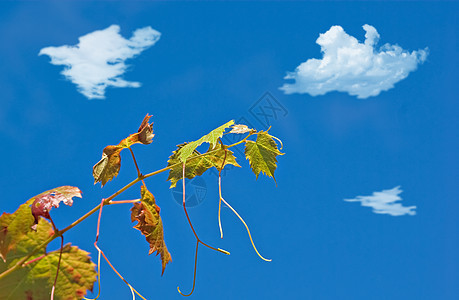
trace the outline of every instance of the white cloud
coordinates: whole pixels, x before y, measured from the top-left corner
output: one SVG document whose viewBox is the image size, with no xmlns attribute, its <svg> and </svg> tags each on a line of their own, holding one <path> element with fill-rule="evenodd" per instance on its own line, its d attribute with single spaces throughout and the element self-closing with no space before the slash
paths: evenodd
<svg viewBox="0 0 459 300">
<path fill-rule="evenodd" d="M 344 199 L 344 201 L 353 202 L 361 202 L 361 206 L 372 207 L 374 212 L 380 214 L 389 214 L 393 216 L 401 216 L 406 214 L 411 215 L 416 215 L 416 206 L 411 206 L 407 207 L 403 206 L 399 203 L 394 203 L 403 199 L 399 195 L 402 191 L 399 186 L 394 188 L 389 190 L 384 190 L 380 192 L 375 192 L 370 196 L 358 196 L 353 199 Z"/>
<path fill-rule="evenodd" d="M 117 87 L 140 87 L 140 82 L 130 82 L 121 78 L 128 67 L 125 63 L 126 60 L 134 57 L 154 44 L 160 39 L 160 33 L 150 27 L 146 27 L 135 30 L 131 38 L 127 39 L 123 38 L 119 33 L 120 27 L 115 24 L 103 30 L 98 30 L 80 37 L 78 45 L 72 46 L 66 45 L 58 47 L 47 47 L 40 50 L 39 55 L 48 55 L 51 59 L 51 64 L 58 65 L 64 65 L 65 67 L 61 73 L 69 80 L 76 84 L 79 91 L 89 99 L 105 99 L 105 89 L 110 86 Z"/>
<path fill-rule="evenodd" d="M 284 79 L 292 79 L 296 82 L 284 84 L 280 89 L 286 94 L 299 93 L 307 93 L 312 96 L 323 95 L 331 91 L 346 92 L 361 99 L 376 96 L 382 91 L 386 91 L 394 87 L 394 84 L 406 78 L 410 72 L 416 70 L 417 65 L 424 62 L 428 54 L 428 49 L 409 52 L 396 45 L 385 44 L 377 50 L 376 46 L 380 36 L 375 28 L 365 24 L 362 28 L 366 31 L 364 43 L 360 43 L 357 39 L 347 34 L 341 26 L 333 26 L 326 32 L 320 35 L 316 42 L 321 48 L 323 59 L 309 59 L 298 66 L 294 72 L 288 72 Z"/>
</svg>

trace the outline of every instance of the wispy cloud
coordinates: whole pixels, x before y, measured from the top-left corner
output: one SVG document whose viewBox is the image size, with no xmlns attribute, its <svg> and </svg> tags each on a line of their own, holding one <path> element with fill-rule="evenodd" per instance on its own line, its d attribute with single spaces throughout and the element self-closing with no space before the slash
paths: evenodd
<svg viewBox="0 0 459 300">
<path fill-rule="evenodd" d="M 126 81 L 121 77 L 129 66 L 125 64 L 126 60 L 134 57 L 156 43 L 160 37 L 160 33 L 150 27 L 146 27 L 135 30 L 131 38 L 127 39 L 123 38 L 119 33 L 120 27 L 115 24 L 103 30 L 98 30 L 80 37 L 77 45 L 72 46 L 66 45 L 58 47 L 47 47 L 40 50 L 39 55 L 48 55 L 51 59 L 51 64 L 58 65 L 65 65 L 64 69 L 61 73 L 69 80 L 76 84 L 79 91 L 89 99 L 105 99 L 105 89 L 110 86 L 117 87 L 140 87 L 141 83 Z"/>
<path fill-rule="evenodd" d="M 389 214 L 393 216 L 401 216 L 406 214 L 411 215 L 416 215 L 416 206 L 411 206 L 407 207 L 403 206 L 399 203 L 394 203 L 403 199 L 398 195 L 402 193 L 402 191 L 398 185 L 392 189 L 388 190 L 384 190 L 380 192 L 375 192 L 370 196 L 358 196 L 353 199 L 344 199 L 344 201 L 353 202 L 361 202 L 361 206 L 372 207 L 374 212 L 380 214 Z"/>
<path fill-rule="evenodd" d="M 417 66 L 425 61 L 428 54 L 428 49 L 409 52 L 397 45 L 385 44 L 377 50 L 376 46 L 380 36 L 375 28 L 365 24 L 362 28 L 366 31 L 365 40 L 362 44 L 354 37 L 347 34 L 341 26 L 332 26 L 327 32 L 320 34 L 316 42 L 321 48 L 323 59 L 309 59 L 298 66 L 294 72 L 288 72 L 284 79 L 294 79 L 295 83 L 286 83 L 281 88 L 286 94 L 299 93 L 307 93 L 312 96 L 323 95 L 331 91 L 346 92 L 361 99 L 379 95 L 381 91 L 386 91 L 394 87 L 394 84 L 406 78 L 410 72 L 416 70 Z"/>
</svg>

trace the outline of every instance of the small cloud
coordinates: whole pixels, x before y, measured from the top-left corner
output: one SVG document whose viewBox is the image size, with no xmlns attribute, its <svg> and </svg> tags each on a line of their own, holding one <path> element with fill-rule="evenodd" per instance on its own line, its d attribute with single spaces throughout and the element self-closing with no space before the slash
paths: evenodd
<svg viewBox="0 0 459 300">
<path fill-rule="evenodd" d="M 294 79 L 295 83 L 285 84 L 280 88 L 285 94 L 300 93 L 307 93 L 312 96 L 323 95 L 332 91 L 346 92 L 361 99 L 379 95 L 380 91 L 386 91 L 394 87 L 394 84 L 406 78 L 410 72 L 416 70 L 417 65 L 424 62 L 428 54 L 428 49 L 409 52 L 397 45 L 385 44 L 377 50 L 376 46 L 380 36 L 375 28 L 365 24 L 362 28 L 366 31 L 364 43 L 360 43 L 357 39 L 347 34 L 341 26 L 332 26 L 327 32 L 320 34 L 316 42 L 321 48 L 323 59 L 309 59 L 298 66 L 294 72 L 288 72 L 284 79 Z"/>
<path fill-rule="evenodd" d="M 401 216 L 406 214 L 411 215 L 416 215 L 416 206 L 411 206 L 407 207 L 403 206 L 399 203 L 394 203 L 403 199 L 398 196 L 402 191 L 399 186 L 394 188 L 389 190 L 384 190 L 380 192 L 375 192 L 370 196 L 358 196 L 353 199 L 344 199 L 344 201 L 353 202 L 361 202 L 361 206 L 372 207 L 374 212 L 380 214 L 389 214 L 393 216 Z"/>
<path fill-rule="evenodd" d="M 134 57 L 156 43 L 160 37 L 160 33 L 150 27 L 146 27 L 135 30 L 131 38 L 127 39 L 123 38 L 119 33 L 120 27 L 115 24 L 105 29 L 95 31 L 80 37 L 78 45 L 72 46 L 66 45 L 58 47 L 47 47 L 40 50 L 39 55 L 48 55 L 51 59 L 51 64 L 58 65 L 64 65 L 65 67 L 61 73 L 69 80 L 76 84 L 80 93 L 90 99 L 105 99 L 105 89 L 110 86 L 117 87 L 140 87 L 140 82 L 130 82 L 121 78 L 128 67 L 125 63 L 126 60 Z"/>
</svg>

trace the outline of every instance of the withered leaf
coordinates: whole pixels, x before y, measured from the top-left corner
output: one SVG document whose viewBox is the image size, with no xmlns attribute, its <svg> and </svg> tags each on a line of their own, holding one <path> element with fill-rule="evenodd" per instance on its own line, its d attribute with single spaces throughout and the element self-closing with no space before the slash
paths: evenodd
<svg viewBox="0 0 459 300">
<path fill-rule="evenodd" d="M 147 114 L 141 124 L 138 130 L 138 139 L 140 143 L 144 144 L 148 144 L 152 143 L 152 140 L 154 136 L 153 132 L 152 123 L 150 125 L 148 122 L 151 117 Z"/>
<path fill-rule="evenodd" d="M 138 130 L 138 132 L 130 135 L 119 143 L 117 147 L 123 148 L 127 148 L 137 143 L 145 144 L 149 144 L 152 143 L 152 140 L 154 136 L 153 132 L 152 123 L 150 125 L 148 122 L 151 117 L 152 116 L 147 114 L 144 118 Z"/>
<path fill-rule="evenodd" d="M 229 133 L 243 134 L 251 131 L 251 129 L 249 129 L 247 125 L 240 124 L 236 124 L 232 126 L 232 130 Z"/>
<path fill-rule="evenodd" d="M 36 229 L 38 222 L 40 216 L 45 218 L 50 219 L 49 211 L 54 207 L 58 208 L 60 202 L 63 202 L 65 205 L 72 206 L 73 202 L 73 197 L 77 197 L 81 198 L 81 191 L 79 188 L 71 186 L 62 186 L 57 188 L 44 192 L 34 197 L 34 200 L 31 207 L 32 214 L 34 218 L 34 223 L 32 227 L 33 230 L 37 230 Z"/>
<path fill-rule="evenodd" d="M 111 145 L 104 148 L 102 158 L 93 168 L 93 175 L 95 182 L 93 183 L 101 182 L 102 187 L 110 180 L 117 176 L 119 172 L 121 164 L 121 160 L 120 153 L 123 148 L 116 146 L 111 146 Z"/>
<path fill-rule="evenodd" d="M 141 186 L 141 203 L 134 203 L 134 205 L 131 209 L 131 222 L 138 221 L 134 228 L 139 230 L 145 237 L 150 246 L 149 254 L 156 252 L 157 256 L 159 253 L 162 263 L 162 274 L 164 273 L 166 265 L 173 260 L 166 246 L 164 239 L 163 224 L 160 215 L 160 208 L 156 205 L 154 196 L 152 194 L 145 186 Z"/>
<path fill-rule="evenodd" d="M 94 183 L 101 182 L 102 187 L 109 181 L 118 175 L 121 165 L 121 158 L 120 153 L 123 149 L 128 148 L 136 143 L 147 144 L 151 143 L 154 136 L 153 131 L 152 124 L 148 123 L 151 116 L 147 114 L 144 118 L 139 128 L 137 133 L 129 135 L 128 137 L 124 139 L 117 145 L 110 145 L 104 148 L 101 160 L 93 166 L 93 171 Z"/>
</svg>

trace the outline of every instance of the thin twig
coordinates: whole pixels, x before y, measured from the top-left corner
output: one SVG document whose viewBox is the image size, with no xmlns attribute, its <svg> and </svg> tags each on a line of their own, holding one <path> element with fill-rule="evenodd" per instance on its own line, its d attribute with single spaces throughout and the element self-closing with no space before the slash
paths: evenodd
<svg viewBox="0 0 459 300">
<path fill-rule="evenodd" d="M 102 211 L 104 205 L 105 199 L 102 199 L 101 202 L 99 212 L 97 226 L 96 236 L 95 243 L 96 248 L 97 248 L 97 244 L 99 236 L 100 228 L 100 223 L 101 219 Z"/>
<path fill-rule="evenodd" d="M 262 256 L 258 251 L 253 241 L 249 228 L 246 223 L 243 219 L 237 212 L 236 210 L 232 208 L 230 204 L 227 202 L 226 202 L 224 198 L 221 198 L 222 201 L 232 210 L 235 215 L 239 218 L 246 228 L 251 242 L 254 249 L 260 258 L 266 261 L 272 261 L 272 259 L 267 259 Z"/>
<path fill-rule="evenodd" d="M 218 217 L 219 227 L 221 235 L 221 238 L 223 238 L 223 234 L 221 222 L 221 201 L 222 197 L 221 186 L 221 172 L 223 169 L 224 168 L 227 155 L 227 150 L 224 146 L 222 142 L 221 141 L 223 150 L 224 148 L 225 153 L 221 168 L 219 170 L 219 202 Z"/>
<path fill-rule="evenodd" d="M 189 296 L 193 293 L 195 286 L 196 279 L 197 261 L 198 248 L 199 244 L 200 243 L 207 247 L 216 251 L 221 252 L 228 255 L 231 254 L 227 251 L 219 248 L 215 248 L 201 241 L 193 227 L 186 208 L 186 202 L 185 181 L 185 173 L 186 161 L 184 161 L 182 167 L 182 190 L 183 200 L 182 202 L 185 213 L 189 224 L 195 236 L 196 240 L 196 247 L 195 262 L 194 269 L 193 284 L 191 292 L 188 294 L 184 294 L 181 292 L 179 287 L 177 287 L 178 292 L 182 295 L 185 296 Z"/>
<path fill-rule="evenodd" d="M 219 199 L 218 216 L 218 220 L 219 226 L 221 237 L 222 240 L 223 238 L 223 232 L 221 222 L 221 198 L 222 200 L 221 191 L 221 175 L 219 171 Z"/>
<path fill-rule="evenodd" d="M 191 292 L 188 294 L 184 294 L 181 292 L 179 287 L 177 287 L 178 292 L 183 296 L 189 297 L 188 296 L 192 295 L 193 292 L 195 288 L 196 278 L 197 267 L 197 263 L 198 251 L 199 241 L 197 240 L 196 246 L 195 257 L 194 272 L 193 279 L 193 283 Z"/>
<path fill-rule="evenodd" d="M 59 258 L 57 266 L 56 274 L 52 288 L 51 293 L 51 298 L 49 299 L 53 300 L 54 298 L 54 293 L 58 277 L 59 273 L 60 266 L 62 255 L 64 242 L 64 238 L 62 234 L 61 236 L 61 245 L 60 249 Z"/>
<path fill-rule="evenodd" d="M 22 267 L 24 267 L 30 264 L 40 260 L 47 256 L 48 255 L 44 254 L 27 262 L 23 263 Z"/>
<path fill-rule="evenodd" d="M 100 230 L 100 224 L 103 206 L 104 206 L 105 199 L 102 199 L 100 206 L 99 215 L 97 226 L 96 238 L 94 244 L 95 248 L 99 251 L 99 256 L 101 254 L 113 270 L 129 287 L 132 290 L 143 299 L 146 300 L 143 296 L 136 291 L 122 276 L 114 267 L 108 259 L 102 250 L 97 246 Z M 100 269 L 100 263 L 99 265 L 99 271 Z"/>
<path fill-rule="evenodd" d="M 127 281 L 116 269 L 111 263 L 106 256 L 102 250 L 95 244 L 95 246 L 97 249 L 102 255 L 114 272 L 128 285 L 130 289 L 134 291 L 138 296 L 145 300 L 146 300 L 143 296 L 132 287 Z"/>
<path fill-rule="evenodd" d="M 102 252 L 98 251 L 98 265 L 97 263 L 98 269 L 98 288 L 98 293 L 96 297 L 92 299 L 84 297 L 82 298 L 85 300 L 96 300 L 100 297 L 101 289 L 101 278 L 100 271 L 101 253 Z"/>
<path fill-rule="evenodd" d="M 140 199 L 136 199 L 132 200 L 125 200 L 115 201 L 111 201 L 110 204 L 126 204 L 140 202 Z"/>
<path fill-rule="evenodd" d="M 183 197 L 183 207 L 189 224 L 198 242 L 211 249 L 228 255 L 230 254 L 228 251 L 218 248 L 213 247 L 205 243 L 201 240 L 199 238 L 192 224 L 186 208 L 185 198 L 186 200 L 185 193 L 185 161 L 183 164 L 183 171 L 182 184 L 183 193 L 182 191 Z"/>
<path fill-rule="evenodd" d="M 128 149 L 129 149 L 133 159 L 138 175 L 138 177 L 141 177 L 142 174 L 141 173 L 136 160 L 135 157 L 133 150 L 132 151 L 131 147 L 128 147 Z"/>
</svg>

